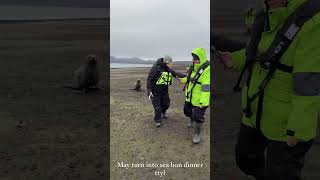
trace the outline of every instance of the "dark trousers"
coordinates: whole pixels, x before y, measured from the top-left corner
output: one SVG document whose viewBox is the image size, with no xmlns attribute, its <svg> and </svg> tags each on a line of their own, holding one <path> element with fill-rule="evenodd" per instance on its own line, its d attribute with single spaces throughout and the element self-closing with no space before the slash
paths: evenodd
<svg viewBox="0 0 320 180">
<path fill-rule="evenodd" d="M 246 126 L 242 124 L 241 126 L 237 144 L 236 147 L 236 162 L 238 166 L 245 174 L 254 176 L 258 180 L 301 180 L 301 171 L 303 167 L 305 155 L 312 145 L 313 141 L 303 142 L 299 142 L 295 147 L 290 147 L 284 142 L 268 140 L 261 132 L 256 129 Z"/>
<path fill-rule="evenodd" d="M 169 96 L 168 91 L 165 91 L 161 92 L 155 92 L 153 95 L 155 96 L 152 99 L 152 103 L 154 108 L 155 114 L 154 118 L 155 122 L 160 123 L 162 121 L 161 116 L 162 112 L 164 115 L 168 109 L 170 105 L 170 100 Z"/>
<path fill-rule="evenodd" d="M 194 106 L 190 103 L 189 102 L 185 102 L 184 109 L 184 114 L 188 117 L 193 121 L 200 123 L 203 123 L 204 122 L 204 118 L 205 112 L 207 107 L 199 108 L 201 107 Z"/>
</svg>

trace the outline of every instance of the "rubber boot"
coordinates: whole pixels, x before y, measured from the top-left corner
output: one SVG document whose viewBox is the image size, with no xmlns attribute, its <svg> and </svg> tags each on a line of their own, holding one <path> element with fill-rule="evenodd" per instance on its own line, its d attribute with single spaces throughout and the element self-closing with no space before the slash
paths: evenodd
<svg viewBox="0 0 320 180">
<path fill-rule="evenodd" d="M 201 139 L 200 140 L 200 135 L 202 124 L 203 123 L 194 122 L 194 130 L 193 139 L 193 143 L 196 144 L 200 143 Z"/>
</svg>

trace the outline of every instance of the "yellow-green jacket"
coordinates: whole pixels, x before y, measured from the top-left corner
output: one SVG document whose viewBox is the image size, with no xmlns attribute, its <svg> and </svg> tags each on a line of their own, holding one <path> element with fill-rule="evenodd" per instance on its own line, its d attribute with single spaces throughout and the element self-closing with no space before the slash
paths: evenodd
<svg viewBox="0 0 320 180">
<path fill-rule="evenodd" d="M 209 106 L 210 102 L 210 66 L 208 66 L 201 75 L 198 80 L 198 83 L 195 83 L 195 87 L 193 81 L 192 83 L 190 80 L 189 82 L 186 86 L 185 93 L 185 101 L 189 103 L 190 101 L 193 106 Z M 201 66 L 203 64 L 207 61 L 206 57 L 206 53 L 204 49 L 202 48 L 195 48 L 192 52 L 192 53 L 197 55 L 198 56 L 200 60 L 200 64 L 195 65 L 191 74 L 191 79 L 194 78 L 198 70 Z M 186 77 L 181 79 L 183 84 L 187 82 L 187 78 Z M 193 85 L 194 87 L 192 90 Z"/>
<path fill-rule="evenodd" d="M 280 60 L 281 63 L 293 67 L 293 73 L 289 73 L 277 70 L 265 89 L 262 114 L 261 119 L 261 130 L 264 135 L 271 140 L 286 141 L 288 135 L 293 136 L 300 140 L 308 141 L 314 138 L 316 134 L 317 121 L 320 110 L 320 26 L 320 12 L 311 19 L 306 22 L 289 47 Z M 270 30 L 263 33 L 258 48 L 259 53 L 264 53 L 271 44 L 277 32 L 281 27 L 289 15 L 292 14 L 297 7 L 302 4 L 305 0 L 289 0 L 288 7 L 278 8 L 269 12 Z M 248 93 L 250 97 L 258 91 L 258 87 L 267 74 L 267 70 L 263 69 L 258 62 L 253 65 L 252 77 Z M 245 61 L 245 49 L 232 53 L 234 68 L 239 70 L 243 68 Z M 243 123 L 254 128 L 256 123 L 257 104 L 258 98 L 252 103 L 251 107 L 253 114 L 250 118 L 243 116 Z M 247 86 L 242 89 L 242 107 L 245 108 L 247 97 Z"/>
</svg>

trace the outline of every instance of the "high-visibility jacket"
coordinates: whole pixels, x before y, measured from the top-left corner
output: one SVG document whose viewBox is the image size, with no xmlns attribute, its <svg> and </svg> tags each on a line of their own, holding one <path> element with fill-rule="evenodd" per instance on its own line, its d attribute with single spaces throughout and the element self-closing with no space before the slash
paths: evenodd
<svg viewBox="0 0 320 180">
<path fill-rule="evenodd" d="M 286 141 L 288 136 L 293 136 L 299 140 L 307 141 L 312 139 L 316 136 L 317 121 L 320 110 L 320 17 L 320 12 L 305 23 L 287 50 L 280 59 L 280 63 L 293 67 L 293 73 L 288 73 L 280 70 L 276 70 L 264 91 L 264 95 L 263 106 L 260 125 L 261 131 L 268 139 L 279 141 Z M 287 7 L 282 7 L 269 11 L 269 30 L 263 32 L 258 47 L 258 53 L 263 53 L 267 51 L 274 39 L 278 30 L 282 27 L 287 17 L 295 11 L 305 0 L 290 0 Z M 247 96 L 251 97 L 260 89 L 258 87 L 265 78 L 268 71 L 260 66 L 259 61 L 253 64 L 251 81 L 250 86 L 242 88 L 242 108 L 246 107 Z M 240 70 L 244 67 L 245 61 L 245 49 L 232 53 L 234 68 Z M 243 124 L 255 128 L 256 124 L 256 119 L 258 99 L 252 102 L 251 108 L 253 115 L 250 117 L 243 116 Z"/>
<path fill-rule="evenodd" d="M 204 69 L 204 70 L 197 82 L 189 81 L 186 85 L 185 92 L 185 100 L 186 102 L 190 102 L 193 106 L 209 106 L 210 102 L 210 66 L 209 66 Z M 194 65 L 193 70 L 190 77 L 192 79 L 196 76 L 198 69 L 207 61 L 206 57 L 206 53 L 204 49 L 202 48 L 195 48 L 192 52 L 192 53 L 197 55 L 198 56 L 200 60 L 200 64 L 198 64 Z M 182 79 L 182 83 L 186 83 L 187 83 L 187 77 L 183 78 Z"/>
<path fill-rule="evenodd" d="M 168 93 L 168 86 L 172 84 L 172 81 L 173 77 L 177 77 L 181 78 L 187 76 L 183 74 L 175 71 L 172 69 L 166 66 L 163 62 L 163 58 L 159 58 L 154 64 L 152 68 L 150 70 L 147 79 L 147 90 L 150 92 L 164 92 Z"/>
<path fill-rule="evenodd" d="M 156 82 L 156 85 L 171 85 L 172 83 L 172 81 L 173 77 L 171 72 L 163 71 Z"/>
</svg>

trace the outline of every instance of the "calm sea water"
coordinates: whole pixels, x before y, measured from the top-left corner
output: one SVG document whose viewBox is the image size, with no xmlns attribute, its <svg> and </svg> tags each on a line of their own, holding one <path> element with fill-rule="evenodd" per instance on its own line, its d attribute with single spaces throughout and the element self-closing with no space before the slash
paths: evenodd
<svg viewBox="0 0 320 180">
<path fill-rule="evenodd" d="M 111 63 L 110 66 L 110 68 L 131 68 L 146 67 L 152 67 L 152 64 L 135 64 L 119 63 Z"/>
</svg>

